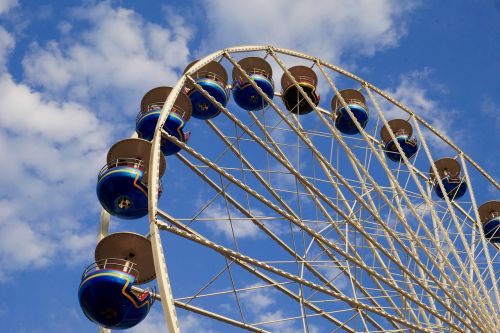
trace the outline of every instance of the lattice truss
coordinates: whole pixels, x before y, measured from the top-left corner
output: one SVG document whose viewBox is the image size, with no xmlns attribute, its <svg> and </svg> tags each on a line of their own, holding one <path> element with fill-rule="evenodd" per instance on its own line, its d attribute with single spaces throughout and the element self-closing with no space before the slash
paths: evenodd
<svg viewBox="0 0 500 333">
<path fill-rule="evenodd" d="M 168 160 L 168 171 L 163 180 L 165 189 L 175 182 L 190 185 L 177 194 L 167 193 L 158 202 L 152 201 L 157 228 L 166 232 L 165 247 L 170 276 L 183 276 L 182 283 L 173 278 L 172 289 L 176 306 L 229 324 L 227 331 L 243 329 L 256 332 L 408 332 L 495 332 L 500 326 L 498 303 L 498 273 L 500 260 L 497 248 L 485 238 L 479 223 L 475 193 L 489 187 L 497 191 L 498 185 L 477 164 L 421 118 L 368 83 L 339 68 L 317 59 L 286 50 L 267 47 L 259 49 L 229 49 L 215 54 L 206 61 L 216 60 L 231 70 L 248 50 L 272 63 L 276 77 L 288 73 L 287 66 L 299 62 L 314 69 L 319 75 L 319 89 L 326 103 L 343 88 L 359 89 L 366 97 L 371 119 L 365 129 L 355 122 L 362 133 L 350 136 L 341 134 L 332 123 L 332 111 L 322 100 L 311 114 L 299 116 L 287 111 L 278 95 L 271 100 L 261 94 L 270 105 L 262 111 L 250 112 L 240 109 L 232 101 L 224 108 L 207 94 L 189 74 L 183 76 L 174 90 L 174 96 L 185 82 L 190 82 L 221 109 L 221 114 L 216 118 L 191 124 L 193 135 L 204 138 L 187 145 L 162 130 L 162 137 L 180 146 L 182 151 Z M 397 113 L 412 125 L 419 148 L 417 155 L 400 163 L 387 160 L 379 131 Z M 439 199 L 434 193 L 434 186 L 443 186 L 440 180 L 434 185 L 429 176 L 429 169 L 442 155 L 454 157 L 460 164 L 468 186 L 467 194 L 459 200 Z M 183 197 L 175 210 L 168 201 L 177 195 Z M 299 97 L 315 105 L 297 84 Z M 173 102 L 167 100 L 163 112 L 167 113 Z"/>
</svg>

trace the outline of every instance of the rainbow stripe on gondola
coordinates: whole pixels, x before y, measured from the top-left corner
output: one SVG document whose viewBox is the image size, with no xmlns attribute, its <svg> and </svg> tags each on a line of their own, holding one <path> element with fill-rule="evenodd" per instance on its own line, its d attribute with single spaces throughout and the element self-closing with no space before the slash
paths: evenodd
<svg viewBox="0 0 500 333">
<path fill-rule="evenodd" d="M 268 104 L 266 101 L 252 85 L 250 81 L 236 80 L 233 85 L 233 89 L 232 91 L 235 102 L 242 108 L 248 111 L 256 111 L 265 108 Z M 263 75 L 255 74 L 251 74 L 250 77 L 261 90 L 266 94 L 269 99 L 272 99 L 274 95 L 274 84 L 270 79 Z"/>
<path fill-rule="evenodd" d="M 93 272 L 83 277 L 79 287 L 79 301 L 85 315 L 92 321 L 104 327 L 111 329 L 126 329 L 135 326 L 145 318 L 149 312 L 152 304 L 151 294 L 147 292 L 142 295 L 142 297 L 138 297 L 133 293 L 131 288 L 136 278 L 132 275 L 118 270 L 110 269 L 100 269 Z"/>
</svg>

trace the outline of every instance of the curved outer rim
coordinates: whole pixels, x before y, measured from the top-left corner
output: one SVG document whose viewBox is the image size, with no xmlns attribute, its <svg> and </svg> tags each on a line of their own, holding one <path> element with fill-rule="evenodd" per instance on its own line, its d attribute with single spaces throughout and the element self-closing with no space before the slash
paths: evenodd
<svg viewBox="0 0 500 333">
<path fill-rule="evenodd" d="M 425 120 L 414 112 L 408 107 L 398 101 L 393 97 L 383 91 L 372 84 L 364 80 L 352 73 L 342 68 L 329 63 L 316 57 L 303 53 L 283 48 L 266 45 L 246 45 L 242 46 L 237 46 L 224 49 L 214 52 L 199 60 L 198 63 L 186 70 L 174 88 L 174 95 L 177 95 L 182 87 L 178 84 L 180 81 L 185 82 L 186 76 L 194 73 L 210 62 L 213 61 L 227 53 L 253 52 L 274 50 L 274 52 L 296 57 L 315 62 L 336 72 L 352 79 L 364 86 L 375 92 L 382 97 L 413 117 L 433 133 L 446 143 L 460 155 L 461 155 L 498 189 L 500 189 L 500 184 L 468 155 L 463 151 L 447 137 L 432 126 Z M 161 116 L 159 123 L 163 123 L 166 118 Z M 156 133 L 162 128 L 157 126 Z"/>
<path fill-rule="evenodd" d="M 500 185 L 468 155 L 463 152 L 458 146 L 410 109 L 383 91 L 357 76 L 339 67 L 312 56 L 299 52 L 271 46 L 236 46 L 214 52 L 206 56 L 184 72 L 174 87 L 171 93 L 166 100 L 158 121 L 152 143 L 150 158 L 149 183 L 152 190 L 148 192 L 150 231 L 157 279 L 162 301 L 162 306 L 170 333 L 178 333 L 179 329 L 164 255 L 159 234 L 159 229 L 156 223 L 158 211 L 158 195 L 160 159 L 160 149 L 163 125 L 179 93 L 185 85 L 188 76 L 199 70 L 207 64 L 229 53 L 270 51 L 300 58 L 311 61 L 352 79 L 384 98 L 408 114 L 445 142 L 468 162 L 491 183 L 499 190 Z"/>
</svg>

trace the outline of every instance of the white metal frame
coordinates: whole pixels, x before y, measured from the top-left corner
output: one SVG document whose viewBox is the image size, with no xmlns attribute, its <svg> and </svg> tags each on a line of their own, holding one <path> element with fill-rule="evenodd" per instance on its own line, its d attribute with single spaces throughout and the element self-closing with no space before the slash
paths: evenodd
<svg viewBox="0 0 500 333">
<path fill-rule="evenodd" d="M 241 267 L 300 305 L 302 327 L 308 332 L 308 317 L 320 316 L 339 329 L 356 333 L 349 320 L 343 321 L 322 309 L 321 305 L 304 296 L 303 287 L 351 306 L 365 330 L 393 332 L 405 331 L 442 332 L 450 330 L 458 332 L 492 332 L 500 328 L 499 295 L 494 265 L 499 250 L 484 239 L 468 165 L 496 189 L 500 189 L 499 184 L 471 158 L 443 134 L 407 107 L 371 84 L 349 72 L 315 57 L 294 51 L 270 46 L 240 46 L 217 51 L 201 59 L 181 77 L 164 103 L 153 140 L 148 174 L 149 224 L 159 295 L 154 296 L 160 300 L 170 333 L 180 332 L 175 306 L 254 332 L 268 332 L 260 326 L 273 322 L 252 324 L 241 321 L 191 305 L 183 299 L 174 300 L 159 231 L 164 230 L 199 244 L 223 255 L 226 259 L 226 269 L 231 275 L 231 264 Z M 322 192 L 315 180 L 305 177 L 270 134 L 266 124 L 254 114 L 250 114 L 256 127 L 265 137 L 259 135 L 209 95 L 191 76 L 209 62 L 223 59 L 244 72 L 232 55 L 251 52 L 265 52 L 294 83 L 298 91 L 314 110 L 314 114 L 326 130 L 324 135 L 332 138 L 347 158 L 356 176 L 356 180 L 348 181 L 326 155 L 315 147 L 310 133 L 302 125 L 298 116 L 286 114 L 245 74 L 246 78 L 261 95 L 286 129 L 295 135 L 298 143 L 307 149 L 324 174 L 337 197 L 333 200 Z M 324 230 L 331 227 L 340 238 L 340 245 L 303 221 L 299 213 L 288 205 L 281 192 L 274 188 L 215 123 L 209 120 L 207 124 L 221 141 L 221 145 L 241 160 L 241 167 L 251 173 L 265 189 L 267 193 L 260 193 L 219 165 L 191 147 L 171 136 L 162 129 L 175 100 L 187 81 L 221 110 L 222 114 L 240 131 L 251 138 L 262 150 L 296 180 L 328 223 Z M 294 274 L 216 243 L 158 207 L 160 148 L 162 138 L 169 140 L 182 148 L 178 158 L 211 188 L 222 194 L 227 204 L 232 206 L 269 238 L 291 255 L 298 271 Z M 386 160 L 380 143 L 359 124 L 327 71 L 356 80 L 367 94 L 382 125 L 389 124 L 378 101 L 385 100 L 408 114 L 425 157 L 437 175 L 433 157 L 421 127 L 438 137 L 454 150 L 459 158 L 468 186 L 472 212 L 446 197 L 443 204 L 432 200 L 427 178 L 404 154 L 393 133 L 389 132 L 407 168 L 406 185 L 399 184 L 402 163 L 395 172 Z M 330 112 L 314 105 L 280 59 L 283 55 L 304 59 L 319 69 L 331 90 L 335 93 L 360 132 L 360 138 L 366 145 L 367 158 L 363 162 L 352 152 L 348 143 L 333 125 Z M 310 248 L 315 244 L 348 280 L 352 288 L 352 296 L 342 292 L 306 258 L 269 228 L 242 203 L 225 191 L 224 180 L 253 198 L 311 238 Z M 348 240 L 351 232 L 360 235 L 374 261 L 370 264 L 357 251 L 357 245 Z M 370 171 L 371 163 L 376 163 L 389 182 L 389 187 L 378 184 Z M 404 232 L 396 231 L 378 211 L 380 204 L 384 205 Z M 429 211 L 432 225 L 425 221 L 413 199 L 417 195 Z M 108 234 L 109 215 L 102 211 L 99 240 Z M 355 270 L 362 271 L 377 289 L 365 287 L 357 278 Z M 356 215 L 358 210 L 348 200 L 353 200 L 370 218 L 370 227 Z M 272 278 L 268 273 L 298 284 L 300 288 L 296 293 L 284 283 Z M 222 181 L 220 185 L 204 173 L 209 169 L 216 172 Z M 419 192 L 408 193 L 406 187 L 410 181 Z M 313 275 L 321 284 L 305 279 L 305 272 Z M 346 226 L 337 225 L 335 216 L 339 216 Z M 238 290 L 233 283 L 232 291 L 238 300 Z M 380 317 L 387 319 L 387 325 L 377 322 Z M 397 299 L 402 298 L 403 308 L 399 308 Z M 195 297 L 207 297 L 201 290 Z M 477 258 L 484 258 L 485 263 L 476 263 Z M 437 184 L 445 192 L 440 179 Z M 378 243 L 379 236 L 385 245 Z"/>
</svg>

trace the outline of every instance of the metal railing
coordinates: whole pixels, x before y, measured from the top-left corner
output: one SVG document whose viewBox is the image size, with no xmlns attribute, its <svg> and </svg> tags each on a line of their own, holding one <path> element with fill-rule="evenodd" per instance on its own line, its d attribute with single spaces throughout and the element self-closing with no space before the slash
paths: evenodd
<svg viewBox="0 0 500 333">
<path fill-rule="evenodd" d="M 345 103 L 349 105 L 350 104 L 355 104 L 359 105 L 365 109 L 367 112 L 368 108 L 367 105 L 359 99 L 352 98 L 350 99 L 344 99 Z M 343 105 L 338 98 L 335 104 L 335 112 L 336 112 L 343 107 Z"/>
<path fill-rule="evenodd" d="M 265 71 L 260 69 L 255 68 L 247 71 L 246 72 L 250 77 L 253 75 L 258 75 L 263 77 L 269 81 L 273 88 L 274 90 L 274 82 L 271 75 Z M 238 75 L 235 81 L 240 85 L 246 81 L 245 78 L 240 75 Z"/>
<path fill-rule="evenodd" d="M 259 75 L 264 77 L 270 80 L 272 80 L 272 76 L 267 72 L 261 69 L 255 68 L 245 71 L 249 76 L 254 75 Z"/>
<path fill-rule="evenodd" d="M 448 181 L 448 182 L 453 183 L 461 183 L 465 181 L 465 176 L 461 176 L 460 172 L 458 172 L 452 175 L 446 170 L 442 171 L 443 175 L 441 176 L 440 174 L 440 179 L 442 180 L 446 178 L 450 179 Z M 434 184 L 437 184 L 438 182 L 437 177 L 436 179 L 432 172 L 431 171 L 431 177 L 433 180 Z"/>
<path fill-rule="evenodd" d="M 404 129 L 397 129 L 397 130 L 393 132 L 395 137 L 397 138 L 399 136 L 404 135 L 408 135 L 409 133 Z M 415 138 L 407 138 L 405 141 L 414 145 L 418 144 L 417 143 L 417 139 Z M 393 142 L 392 139 L 389 139 L 389 141 L 385 142 L 386 145 L 391 143 Z M 395 146 L 394 149 L 395 152 L 397 150 Z"/>
<path fill-rule="evenodd" d="M 304 76 L 303 75 L 299 76 L 294 76 L 294 78 L 297 82 L 298 84 L 303 83 L 308 83 L 316 87 L 317 83 L 314 79 L 308 76 Z M 287 87 L 282 87 L 284 91 L 293 85 L 294 85 L 294 82 L 290 79 L 288 77 L 286 81 L 285 82 L 287 83 Z"/>
<path fill-rule="evenodd" d="M 164 103 L 164 101 L 162 102 L 155 102 L 148 105 L 147 106 L 145 111 L 141 110 L 136 117 L 136 124 L 138 124 L 143 117 L 153 112 L 161 111 L 163 107 Z M 176 114 L 180 116 L 181 118 L 185 120 L 187 115 L 187 113 L 183 108 L 174 105 L 171 109 L 171 112 Z"/>
<path fill-rule="evenodd" d="M 111 169 L 118 167 L 129 167 L 145 172 L 147 171 L 143 160 L 134 158 L 119 158 L 108 163 L 103 167 L 101 169 L 98 175 L 98 181 L 100 181 L 103 176 Z"/>
<path fill-rule="evenodd" d="M 131 275 L 137 278 L 139 274 L 138 270 L 134 268 L 136 264 L 130 261 L 125 259 L 113 258 L 105 258 L 107 259 L 102 259 L 95 262 L 90 265 L 86 268 L 82 274 L 82 281 L 89 275 L 100 270 L 110 269 L 120 271 Z"/>
<path fill-rule="evenodd" d="M 215 73 L 207 71 L 199 71 L 195 73 L 191 76 L 196 80 L 199 79 L 206 78 L 210 79 L 221 85 L 224 89 L 226 84 L 226 83 L 223 78 L 219 75 Z"/>
</svg>

